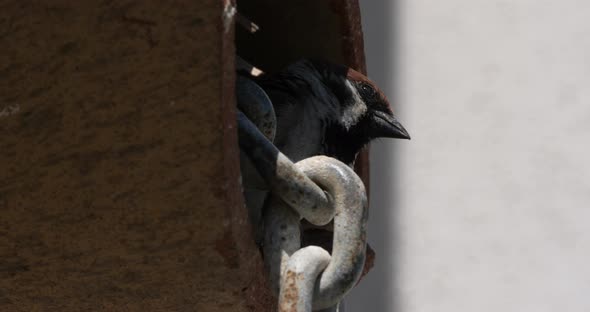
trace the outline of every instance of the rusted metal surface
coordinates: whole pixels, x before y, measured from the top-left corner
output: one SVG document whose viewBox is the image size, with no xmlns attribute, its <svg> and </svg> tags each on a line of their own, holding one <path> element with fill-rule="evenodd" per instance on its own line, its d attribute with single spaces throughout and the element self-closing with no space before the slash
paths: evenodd
<svg viewBox="0 0 590 312">
<path fill-rule="evenodd" d="M 229 1 L 117 1 L 77 2 L 57 0 L 53 1 L 1 1 L 0 17 L 0 169 L 0 311 L 263 311 L 272 309 L 273 301 L 267 300 L 260 256 L 253 243 L 240 194 L 234 102 L 233 27 Z"/>
</svg>

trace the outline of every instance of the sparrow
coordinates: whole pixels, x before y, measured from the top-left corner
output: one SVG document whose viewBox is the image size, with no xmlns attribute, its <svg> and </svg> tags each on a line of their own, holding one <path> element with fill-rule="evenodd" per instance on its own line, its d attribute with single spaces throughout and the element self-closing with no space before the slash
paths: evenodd
<svg viewBox="0 0 590 312">
<path fill-rule="evenodd" d="M 268 95 L 275 110 L 277 121 L 276 135 L 274 142 L 275 146 L 294 162 L 313 156 L 324 155 L 335 158 L 351 166 L 360 150 L 372 140 L 378 138 L 391 138 L 410 139 L 410 135 L 394 115 L 386 97 L 376 85 L 364 75 L 355 70 L 345 66 L 319 60 L 303 59 L 274 74 L 260 76 L 254 80 Z"/>
<path fill-rule="evenodd" d="M 262 88 L 272 103 L 276 116 L 276 132 L 273 144 L 292 161 L 296 162 L 312 156 L 324 155 L 335 158 L 352 167 L 357 154 L 372 140 L 378 138 L 393 138 L 410 139 L 410 135 L 394 115 L 386 97 L 380 89 L 365 76 L 355 70 L 345 66 L 319 60 L 303 59 L 274 74 L 264 74 L 254 77 L 248 77 Z M 256 225 L 260 224 L 262 209 L 267 197 L 268 187 L 245 156 L 241 154 L 241 164 L 245 198 L 249 211 L 251 222 Z M 256 226 L 256 241 L 260 243 L 262 239 L 262 226 Z"/>
</svg>

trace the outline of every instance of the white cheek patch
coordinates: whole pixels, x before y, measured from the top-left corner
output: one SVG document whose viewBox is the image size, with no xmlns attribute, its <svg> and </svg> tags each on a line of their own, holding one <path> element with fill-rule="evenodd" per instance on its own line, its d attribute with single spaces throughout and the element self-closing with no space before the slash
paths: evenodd
<svg viewBox="0 0 590 312">
<path fill-rule="evenodd" d="M 343 124 L 347 130 L 357 123 L 362 116 L 366 113 L 368 109 L 366 104 L 361 98 L 357 90 L 348 79 L 344 81 L 347 87 L 351 92 L 353 97 L 353 101 L 343 110 L 342 115 Z"/>
</svg>

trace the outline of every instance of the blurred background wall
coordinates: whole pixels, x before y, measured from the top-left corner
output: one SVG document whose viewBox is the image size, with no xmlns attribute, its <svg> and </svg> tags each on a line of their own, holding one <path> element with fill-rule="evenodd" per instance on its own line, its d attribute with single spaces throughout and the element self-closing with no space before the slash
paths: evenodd
<svg viewBox="0 0 590 312">
<path fill-rule="evenodd" d="M 372 144 L 371 223 L 369 240 L 378 253 L 376 267 L 347 299 L 346 311 L 455 312 L 590 311 L 590 2 L 577 0 L 550 1 L 538 0 L 419 0 L 377 1 L 361 0 L 369 76 L 381 86 L 392 102 L 395 111 L 412 136 L 412 141 L 380 141 Z"/>
</svg>

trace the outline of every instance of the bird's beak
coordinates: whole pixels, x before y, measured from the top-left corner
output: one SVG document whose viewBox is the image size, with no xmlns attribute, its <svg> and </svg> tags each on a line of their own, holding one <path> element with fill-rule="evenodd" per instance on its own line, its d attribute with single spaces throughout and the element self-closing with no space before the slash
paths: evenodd
<svg viewBox="0 0 590 312">
<path fill-rule="evenodd" d="M 388 113 L 379 111 L 375 111 L 373 114 L 374 133 L 375 137 L 386 137 L 391 138 L 410 139 L 410 136 L 407 131 L 395 117 L 393 114 Z"/>
</svg>

